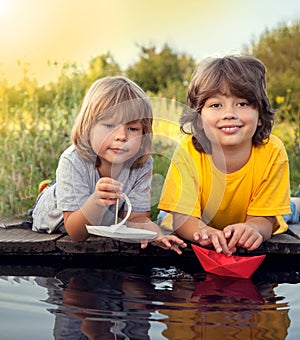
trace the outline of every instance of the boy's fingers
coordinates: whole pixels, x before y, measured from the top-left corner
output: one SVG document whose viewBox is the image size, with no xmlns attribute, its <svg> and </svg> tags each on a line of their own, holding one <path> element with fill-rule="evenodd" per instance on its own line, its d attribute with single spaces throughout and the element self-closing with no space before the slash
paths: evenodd
<svg viewBox="0 0 300 340">
<path fill-rule="evenodd" d="M 232 226 L 228 226 L 224 228 L 223 231 L 225 238 L 228 238 L 226 239 L 230 238 L 234 231 L 234 228 Z"/>
<path fill-rule="evenodd" d="M 212 243 L 216 251 L 216 252 L 220 253 L 222 252 L 227 255 L 231 255 L 231 253 L 229 249 L 228 248 L 226 240 L 224 237 L 220 237 L 220 235 L 218 234 L 214 234 L 212 237 Z"/>
<path fill-rule="evenodd" d="M 144 249 L 147 247 L 148 243 L 147 241 L 142 241 L 141 244 L 141 248 Z"/>
<path fill-rule="evenodd" d="M 98 185 L 100 186 L 102 190 L 113 191 L 117 192 L 123 190 L 123 183 L 122 183 L 111 178 L 104 177 L 106 178 L 100 178 L 97 184 Z"/>
<path fill-rule="evenodd" d="M 202 228 L 199 233 L 202 240 L 207 240 L 209 237 L 209 233 L 207 229 L 206 228 Z"/>
</svg>

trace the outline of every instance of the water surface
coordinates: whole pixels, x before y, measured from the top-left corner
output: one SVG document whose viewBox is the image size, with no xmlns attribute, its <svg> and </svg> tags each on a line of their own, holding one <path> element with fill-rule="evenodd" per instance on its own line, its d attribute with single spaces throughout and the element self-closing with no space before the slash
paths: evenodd
<svg viewBox="0 0 300 340">
<path fill-rule="evenodd" d="M 267 262 L 249 279 L 237 279 L 212 275 L 204 272 L 199 264 L 163 259 L 136 259 L 135 258 L 91 259 L 77 264 L 73 262 L 58 266 L 48 265 L 0 265 L 0 315 L 1 339 L 145 339 L 170 339 L 174 340 L 195 339 L 260 339 L 298 339 L 300 332 L 299 320 L 300 310 L 300 277 L 297 265 L 277 267 L 271 266 Z"/>
</svg>

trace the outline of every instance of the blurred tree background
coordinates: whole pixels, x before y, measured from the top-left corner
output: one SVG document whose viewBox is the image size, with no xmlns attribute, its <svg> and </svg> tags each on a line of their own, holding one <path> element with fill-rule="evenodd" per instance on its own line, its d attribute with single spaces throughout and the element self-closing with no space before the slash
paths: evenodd
<svg viewBox="0 0 300 340">
<path fill-rule="evenodd" d="M 38 184 L 41 180 L 54 177 L 59 155 L 70 143 L 70 131 L 84 95 L 89 86 L 97 79 L 105 76 L 122 74 L 129 77 L 141 86 L 150 97 L 160 98 L 161 102 L 156 110 L 160 111 L 160 116 L 170 121 L 177 121 L 185 101 L 186 91 L 192 72 L 198 61 L 185 54 L 176 52 L 166 44 L 160 50 L 153 45 L 139 47 L 139 60 L 125 70 L 121 69 L 117 62 L 109 52 L 92 59 L 86 69 L 81 69 L 75 64 L 59 65 L 55 62 L 49 63 L 49 68 L 60 68 L 60 75 L 56 81 L 40 86 L 34 78 L 30 77 L 30 65 L 20 63 L 24 76 L 17 85 L 9 86 L 5 79 L 0 79 L 0 153 L 1 160 L 0 179 L 0 216 L 12 215 L 22 217 L 35 201 Z M 291 187 L 294 192 L 300 182 L 300 108 L 299 104 L 300 82 L 300 22 L 289 24 L 283 24 L 271 31 L 267 31 L 256 41 L 251 42 L 241 53 L 256 56 L 266 65 L 267 71 L 268 91 L 272 104 L 278 111 L 273 132 L 284 141 L 289 155 L 291 170 Z M 156 141 L 154 159 L 154 174 L 160 174 L 160 186 L 167 169 L 174 145 L 170 136 L 169 142 Z M 153 204 L 153 218 L 156 213 L 157 198 Z M 169 136 L 170 132 L 166 130 L 159 133 Z M 158 198 L 160 189 L 154 187 Z M 171 129 L 178 129 L 176 123 Z"/>
<path fill-rule="evenodd" d="M 266 30 L 257 42 L 252 42 L 249 48 L 245 49 L 245 53 L 253 55 L 263 61 L 267 69 L 267 86 L 272 105 L 277 109 L 276 122 L 273 132 L 283 140 L 287 149 L 289 156 L 291 171 L 291 185 L 294 192 L 300 183 L 300 43 L 300 21 L 291 24 L 282 24 L 272 31 Z"/>
</svg>

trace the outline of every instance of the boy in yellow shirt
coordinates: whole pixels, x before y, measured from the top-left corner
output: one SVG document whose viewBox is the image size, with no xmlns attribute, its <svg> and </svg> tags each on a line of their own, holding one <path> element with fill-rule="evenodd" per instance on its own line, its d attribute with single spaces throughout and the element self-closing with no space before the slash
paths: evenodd
<svg viewBox="0 0 300 340">
<path fill-rule="evenodd" d="M 259 247 L 261 243 L 271 237 L 272 233 L 280 233 L 288 229 L 281 215 L 290 213 L 290 198 L 288 158 L 283 143 L 271 133 L 274 117 L 274 111 L 271 107 L 266 90 L 265 67 L 258 59 L 248 56 L 228 56 L 221 58 L 210 59 L 198 66 L 193 75 L 188 89 L 187 100 L 189 109 L 184 112 L 180 121 L 181 131 L 186 134 L 180 142 L 174 153 L 162 192 L 159 208 L 172 214 L 173 228 L 177 235 L 185 239 L 196 242 L 204 246 L 212 245 L 218 251 L 229 255 L 236 251 L 236 247 L 243 247 L 251 251 Z"/>
</svg>

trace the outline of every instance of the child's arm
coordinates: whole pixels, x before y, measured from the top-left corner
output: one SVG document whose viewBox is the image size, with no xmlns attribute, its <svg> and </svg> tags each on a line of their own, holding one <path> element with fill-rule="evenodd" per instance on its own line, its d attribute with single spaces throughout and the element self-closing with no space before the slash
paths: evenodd
<svg viewBox="0 0 300 340">
<path fill-rule="evenodd" d="M 227 255 L 229 255 L 235 252 L 237 246 L 245 248 L 251 251 L 259 247 L 261 243 L 271 237 L 273 229 L 274 217 L 267 217 L 247 216 L 245 223 L 239 223 L 227 226 L 222 230 L 216 229 L 206 225 L 201 219 L 194 217 L 176 213 L 173 213 L 174 225 L 174 229 L 179 236 L 185 239 L 197 242 L 203 246 L 213 245 L 217 252 L 222 252 Z"/>
<path fill-rule="evenodd" d="M 119 182 L 110 178 L 100 178 L 95 187 L 94 193 L 90 196 L 80 209 L 73 211 L 64 211 L 64 222 L 65 228 L 70 237 L 74 241 L 85 241 L 89 236 L 89 235 L 85 226 L 86 224 L 90 224 L 94 225 L 101 221 L 103 215 L 105 211 L 106 206 L 116 204 L 117 199 L 121 197 L 122 184 Z"/>
<path fill-rule="evenodd" d="M 234 247 L 230 248 L 227 244 L 227 240 L 222 230 L 216 229 L 206 225 L 201 219 L 192 216 L 188 216 L 183 214 L 177 213 L 173 213 L 173 227 L 177 235 L 178 235 L 184 239 L 196 242 L 203 246 L 213 245 L 217 252 L 222 252 L 227 255 L 230 255 L 237 250 Z"/>
<path fill-rule="evenodd" d="M 131 212 L 131 213 L 126 223 L 127 227 L 143 229 L 151 231 L 156 232 L 158 235 L 154 241 L 158 245 L 163 248 L 168 249 L 174 250 L 177 254 L 183 254 L 179 247 L 185 248 L 187 246 L 185 242 L 176 236 L 174 235 L 165 235 L 162 231 L 158 225 L 151 221 L 149 212 Z M 144 241 L 146 242 L 142 242 L 141 247 L 144 248 L 147 246 L 148 242 Z M 126 215 L 126 212 L 123 213 Z"/>
<path fill-rule="evenodd" d="M 252 216 L 248 215 L 245 222 L 227 226 L 223 229 L 224 233 L 230 240 L 228 243 L 228 247 L 230 248 L 238 246 L 245 248 L 249 250 L 254 250 L 260 246 L 262 242 L 268 240 L 272 235 L 274 221 L 275 217 L 268 217 Z"/>
</svg>

